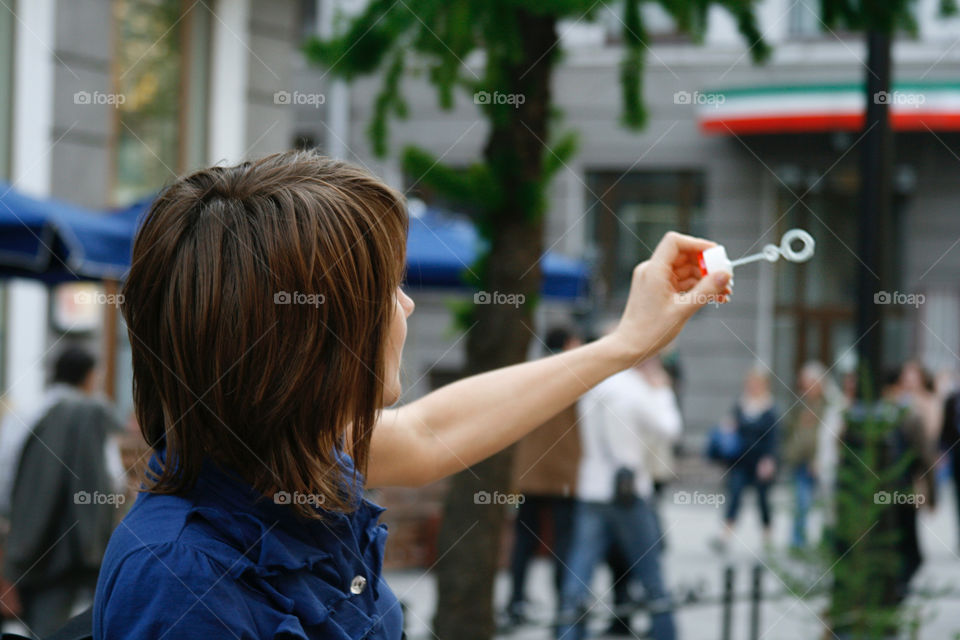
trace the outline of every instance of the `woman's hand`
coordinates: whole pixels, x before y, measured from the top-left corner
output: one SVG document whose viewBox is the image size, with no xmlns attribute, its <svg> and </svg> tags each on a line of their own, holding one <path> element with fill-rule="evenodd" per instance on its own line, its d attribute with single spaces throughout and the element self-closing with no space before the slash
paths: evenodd
<svg viewBox="0 0 960 640">
<path fill-rule="evenodd" d="M 730 274 L 720 273 L 701 278 L 698 262 L 698 253 L 716 245 L 712 242 L 669 231 L 659 243 L 650 259 L 638 265 L 634 270 L 627 304 L 617 328 L 610 336 L 618 342 L 633 361 L 643 360 L 656 353 L 672 341 L 696 310 L 708 303 L 724 303 L 732 292 L 728 285 Z"/>
</svg>

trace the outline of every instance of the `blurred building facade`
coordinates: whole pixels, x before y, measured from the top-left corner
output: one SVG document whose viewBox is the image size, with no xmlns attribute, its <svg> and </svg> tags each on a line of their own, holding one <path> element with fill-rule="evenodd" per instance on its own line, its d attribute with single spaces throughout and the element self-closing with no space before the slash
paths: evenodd
<svg viewBox="0 0 960 640">
<path fill-rule="evenodd" d="M 673 228 L 717 239 L 734 257 L 757 251 L 793 226 L 807 228 L 818 240 L 817 256 L 809 265 L 761 264 L 738 269 L 733 304 L 700 313 L 676 345 L 684 379 L 683 409 L 693 434 L 700 433 L 732 405 L 743 373 L 758 359 L 773 369 L 781 398 L 792 405 L 787 389 L 800 362 L 815 357 L 840 370 L 851 366 L 856 255 L 858 133 L 817 119 L 824 106 L 805 99 L 828 92 L 840 102 L 854 96 L 865 72 L 862 36 L 822 30 L 815 0 L 767 0 L 760 5 L 761 28 L 775 52 L 766 66 L 754 65 L 729 16 L 712 10 L 704 43 L 691 43 L 652 7 L 645 20 L 651 35 L 644 85 L 650 123 L 638 134 L 620 127 L 619 17 L 612 1 L 595 22 L 571 21 L 560 26 L 566 53 L 553 90 L 563 116 L 561 128 L 579 131 L 580 150 L 552 184 L 545 245 L 565 255 L 588 258 L 596 268 L 594 310 L 549 303 L 538 311 L 538 330 L 560 319 L 597 320 L 621 309 L 631 266 L 646 257 L 663 231 Z M 24 192 L 106 209 L 148 195 L 181 172 L 213 162 L 230 162 L 296 146 L 316 146 L 371 168 L 394 186 L 424 197 L 417 176 L 405 176 L 396 157 L 406 144 L 417 143 L 456 167 L 478 159 L 487 129 L 472 98 L 461 94 L 453 111 L 443 111 L 421 75 L 403 83 L 411 117 L 392 126 L 391 156 L 377 159 L 365 135 L 379 81 L 366 78 L 349 87 L 305 63 L 300 47 L 305 37 L 334 28 L 336 10 L 354 11 L 363 0 L 219 0 L 197 3 L 168 0 L 20 0 L 0 10 L 0 177 Z M 959 187 L 960 137 L 947 120 L 896 133 L 896 234 L 891 249 L 900 278 L 896 291 L 878 291 L 878 303 L 922 294 L 924 303 L 893 305 L 888 352 L 896 359 L 918 354 L 933 368 L 956 368 L 960 344 L 960 249 Z M 30 404 L 44 384 L 40 363 L 68 336 L 98 344 L 102 334 L 96 327 L 73 333 L 56 321 L 64 313 L 55 294 L 32 282 L 10 281 L 2 285 L 2 382 L 11 403 Z M 958 20 L 937 18 L 937 0 L 918 0 L 918 36 L 897 39 L 894 78 L 921 96 L 938 96 L 948 113 L 960 114 Z M 447 308 L 450 292 L 414 291 L 419 308 L 411 320 L 405 367 L 408 399 L 417 396 L 460 370 L 465 347 Z M 129 366 L 122 325 L 116 340 L 117 366 L 110 374 L 120 405 L 129 404 Z M 761 132 L 741 130 L 736 109 L 765 123 Z M 464 61 L 475 70 L 482 60 Z"/>
<path fill-rule="evenodd" d="M 292 110 L 274 102 L 274 91 L 290 83 L 299 6 L 295 1 L 182 3 L 176 0 L 19 0 L 0 8 L 0 180 L 29 195 L 61 199 L 104 211 L 150 195 L 183 171 L 218 162 L 232 162 L 289 147 L 293 118 Z M 105 306 L 89 324 L 90 310 L 72 308 L 74 297 L 27 280 L 13 280 L 2 283 L 2 377 L 5 401 L 10 408 L 26 408 L 37 400 L 45 382 L 45 365 L 65 340 L 81 340 L 101 352 L 109 352 L 102 327 L 116 308 Z M 127 341 L 121 321 L 116 337 L 116 366 L 107 367 L 108 389 L 116 389 L 117 402 L 129 410 L 130 371 Z"/>
<path fill-rule="evenodd" d="M 733 20 L 722 9 L 712 9 L 703 43 L 693 43 L 655 6 L 646 7 L 645 24 L 650 35 L 644 83 L 649 120 L 643 132 L 631 133 L 620 126 L 620 6 L 602 6 L 596 21 L 570 21 L 559 26 L 565 52 L 552 92 L 563 117 L 558 127 L 579 132 L 579 151 L 552 183 L 545 246 L 564 254 L 588 258 L 595 266 L 594 306 L 588 320 L 609 317 L 621 310 L 633 264 L 649 256 L 657 239 L 669 228 L 702 235 L 724 244 L 733 258 L 756 252 L 794 226 L 809 230 L 818 241 L 816 258 L 805 265 L 759 263 L 737 269 L 734 303 L 700 313 L 675 344 L 683 379 L 682 405 L 693 441 L 732 406 L 744 373 L 757 361 L 770 368 L 779 400 L 790 407 L 796 370 L 808 359 L 822 360 L 836 377 L 854 367 L 857 226 L 860 129 L 851 119 L 862 106 L 866 54 L 862 35 L 827 30 L 819 18 L 819 0 L 766 0 L 758 4 L 762 32 L 774 51 L 769 63 L 754 65 Z M 960 167 L 960 19 L 940 17 L 937 0 L 917 0 L 918 35 L 898 37 L 894 50 L 894 95 L 888 96 L 895 116 L 895 232 L 888 249 L 898 281 L 876 287 L 876 303 L 887 304 L 886 354 L 891 363 L 918 356 L 933 370 L 958 368 L 960 348 L 960 292 L 955 279 L 960 267 L 957 175 Z M 350 136 L 345 136 L 351 157 L 406 188 L 417 185 L 419 176 L 405 176 L 396 158 L 406 144 L 423 146 L 450 165 L 465 167 L 479 157 L 487 130 L 473 98 L 460 92 L 453 111 L 439 110 L 435 92 L 422 74 L 404 83 L 410 118 L 392 125 L 391 154 L 384 162 L 375 158 L 365 134 L 379 82 L 365 79 L 350 89 Z M 427 366 L 455 370 L 462 359 L 462 346 L 451 347 L 439 317 L 414 319 L 413 337 L 427 357 L 413 374 Z M 305 109 L 297 117 L 298 135 L 330 142 L 331 133 Z M 549 308 L 540 315 L 540 327 L 575 309 Z M 482 59 L 463 61 L 478 70 Z M 304 81 L 318 72 L 304 70 Z"/>
</svg>

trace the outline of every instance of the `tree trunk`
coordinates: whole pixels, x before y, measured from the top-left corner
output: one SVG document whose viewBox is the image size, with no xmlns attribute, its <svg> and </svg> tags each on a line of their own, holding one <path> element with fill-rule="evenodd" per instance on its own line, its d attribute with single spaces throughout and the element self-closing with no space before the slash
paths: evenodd
<svg viewBox="0 0 960 640">
<path fill-rule="evenodd" d="M 889 246 L 891 227 L 892 146 L 889 116 L 889 107 L 891 92 L 891 35 L 875 29 L 868 32 L 866 37 L 868 53 L 867 68 L 865 75 L 866 105 L 865 131 L 861 145 L 861 167 L 858 253 L 859 257 L 856 323 L 860 371 L 874 388 L 870 393 L 877 394 L 880 380 L 879 375 L 884 365 L 882 352 L 883 338 L 882 307 L 876 303 L 875 294 L 890 283 L 889 274 L 884 272 L 888 257 L 884 255 L 884 249 Z"/>
<path fill-rule="evenodd" d="M 519 55 L 510 56 L 489 52 L 487 78 L 497 78 L 488 90 L 514 95 L 513 104 L 492 105 L 491 128 L 484 153 L 502 194 L 498 208 L 489 215 L 491 249 L 482 273 L 489 303 L 475 305 L 475 325 L 467 336 L 467 375 L 523 361 L 530 346 L 533 310 L 541 280 L 539 260 L 543 250 L 543 165 L 550 107 L 550 81 L 558 50 L 555 16 L 533 15 L 519 8 L 501 15 L 502 21 L 514 21 L 516 33 L 522 34 Z M 505 506 L 477 498 L 484 491 L 491 496 L 509 491 L 511 457 L 509 449 L 453 477 L 446 499 L 438 544 L 440 559 L 437 566 L 438 606 L 434 622 L 436 636 L 442 639 L 488 640 L 494 635 L 493 586 L 499 562 Z"/>
</svg>

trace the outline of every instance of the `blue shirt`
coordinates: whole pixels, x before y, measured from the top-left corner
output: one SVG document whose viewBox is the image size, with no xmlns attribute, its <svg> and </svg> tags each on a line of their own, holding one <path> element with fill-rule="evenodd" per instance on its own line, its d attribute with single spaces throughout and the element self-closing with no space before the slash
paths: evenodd
<svg viewBox="0 0 960 640">
<path fill-rule="evenodd" d="M 748 470 L 752 473 L 761 459 L 766 456 L 776 456 L 778 444 L 778 426 L 780 419 L 776 406 L 772 405 L 762 412 L 755 414 L 746 414 L 738 401 L 734 409 L 734 416 L 744 453 L 734 462 L 734 466 L 741 467 Z"/>
<path fill-rule="evenodd" d="M 258 495 L 248 483 L 212 464 L 205 465 L 193 490 L 184 496 L 141 493 L 112 536 L 103 561 L 94 602 L 94 638 L 98 640 L 219 638 L 245 640 L 272 638 L 340 640 L 357 639 L 398 640 L 402 634 L 403 618 L 399 601 L 381 578 L 382 558 L 387 535 L 386 526 L 377 523 L 383 508 L 363 499 L 352 513 L 323 512 L 323 520 L 308 520 L 297 515 L 292 507 Z M 352 461 L 345 457 L 348 472 L 352 471 Z"/>
</svg>

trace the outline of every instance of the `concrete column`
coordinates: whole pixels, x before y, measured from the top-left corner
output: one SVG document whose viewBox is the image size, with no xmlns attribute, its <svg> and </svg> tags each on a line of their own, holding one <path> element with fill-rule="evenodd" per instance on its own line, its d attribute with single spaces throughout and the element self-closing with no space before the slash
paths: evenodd
<svg viewBox="0 0 960 640">
<path fill-rule="evenodd" d="M 249 38 L 250 0 L 217 0 L 213 11 L 212 34 L 211 78 L 208 158 L 211 163 L 235 164 L 242 160 L 247 148 L 246 133 L 248 75 L 250 51 Z"/>
<path fill-rule="evenodd" d="M 31 0 L 17 3 L 18 18 L 13 25 L 15 30 L 12 151 L 11 158 L 11 182 L 14 188 L 34 196 L 46 196 L 50 192 L 52 151 L 55 27 L 54 15 L 56 0 Z M 8 287 L 6 363 L 8 405 L 20 410 L 38 402 L 43 390 L 48 320 L 48 290 L 40 283 L 24 280 L 12 280 Z"/>
</svg>

